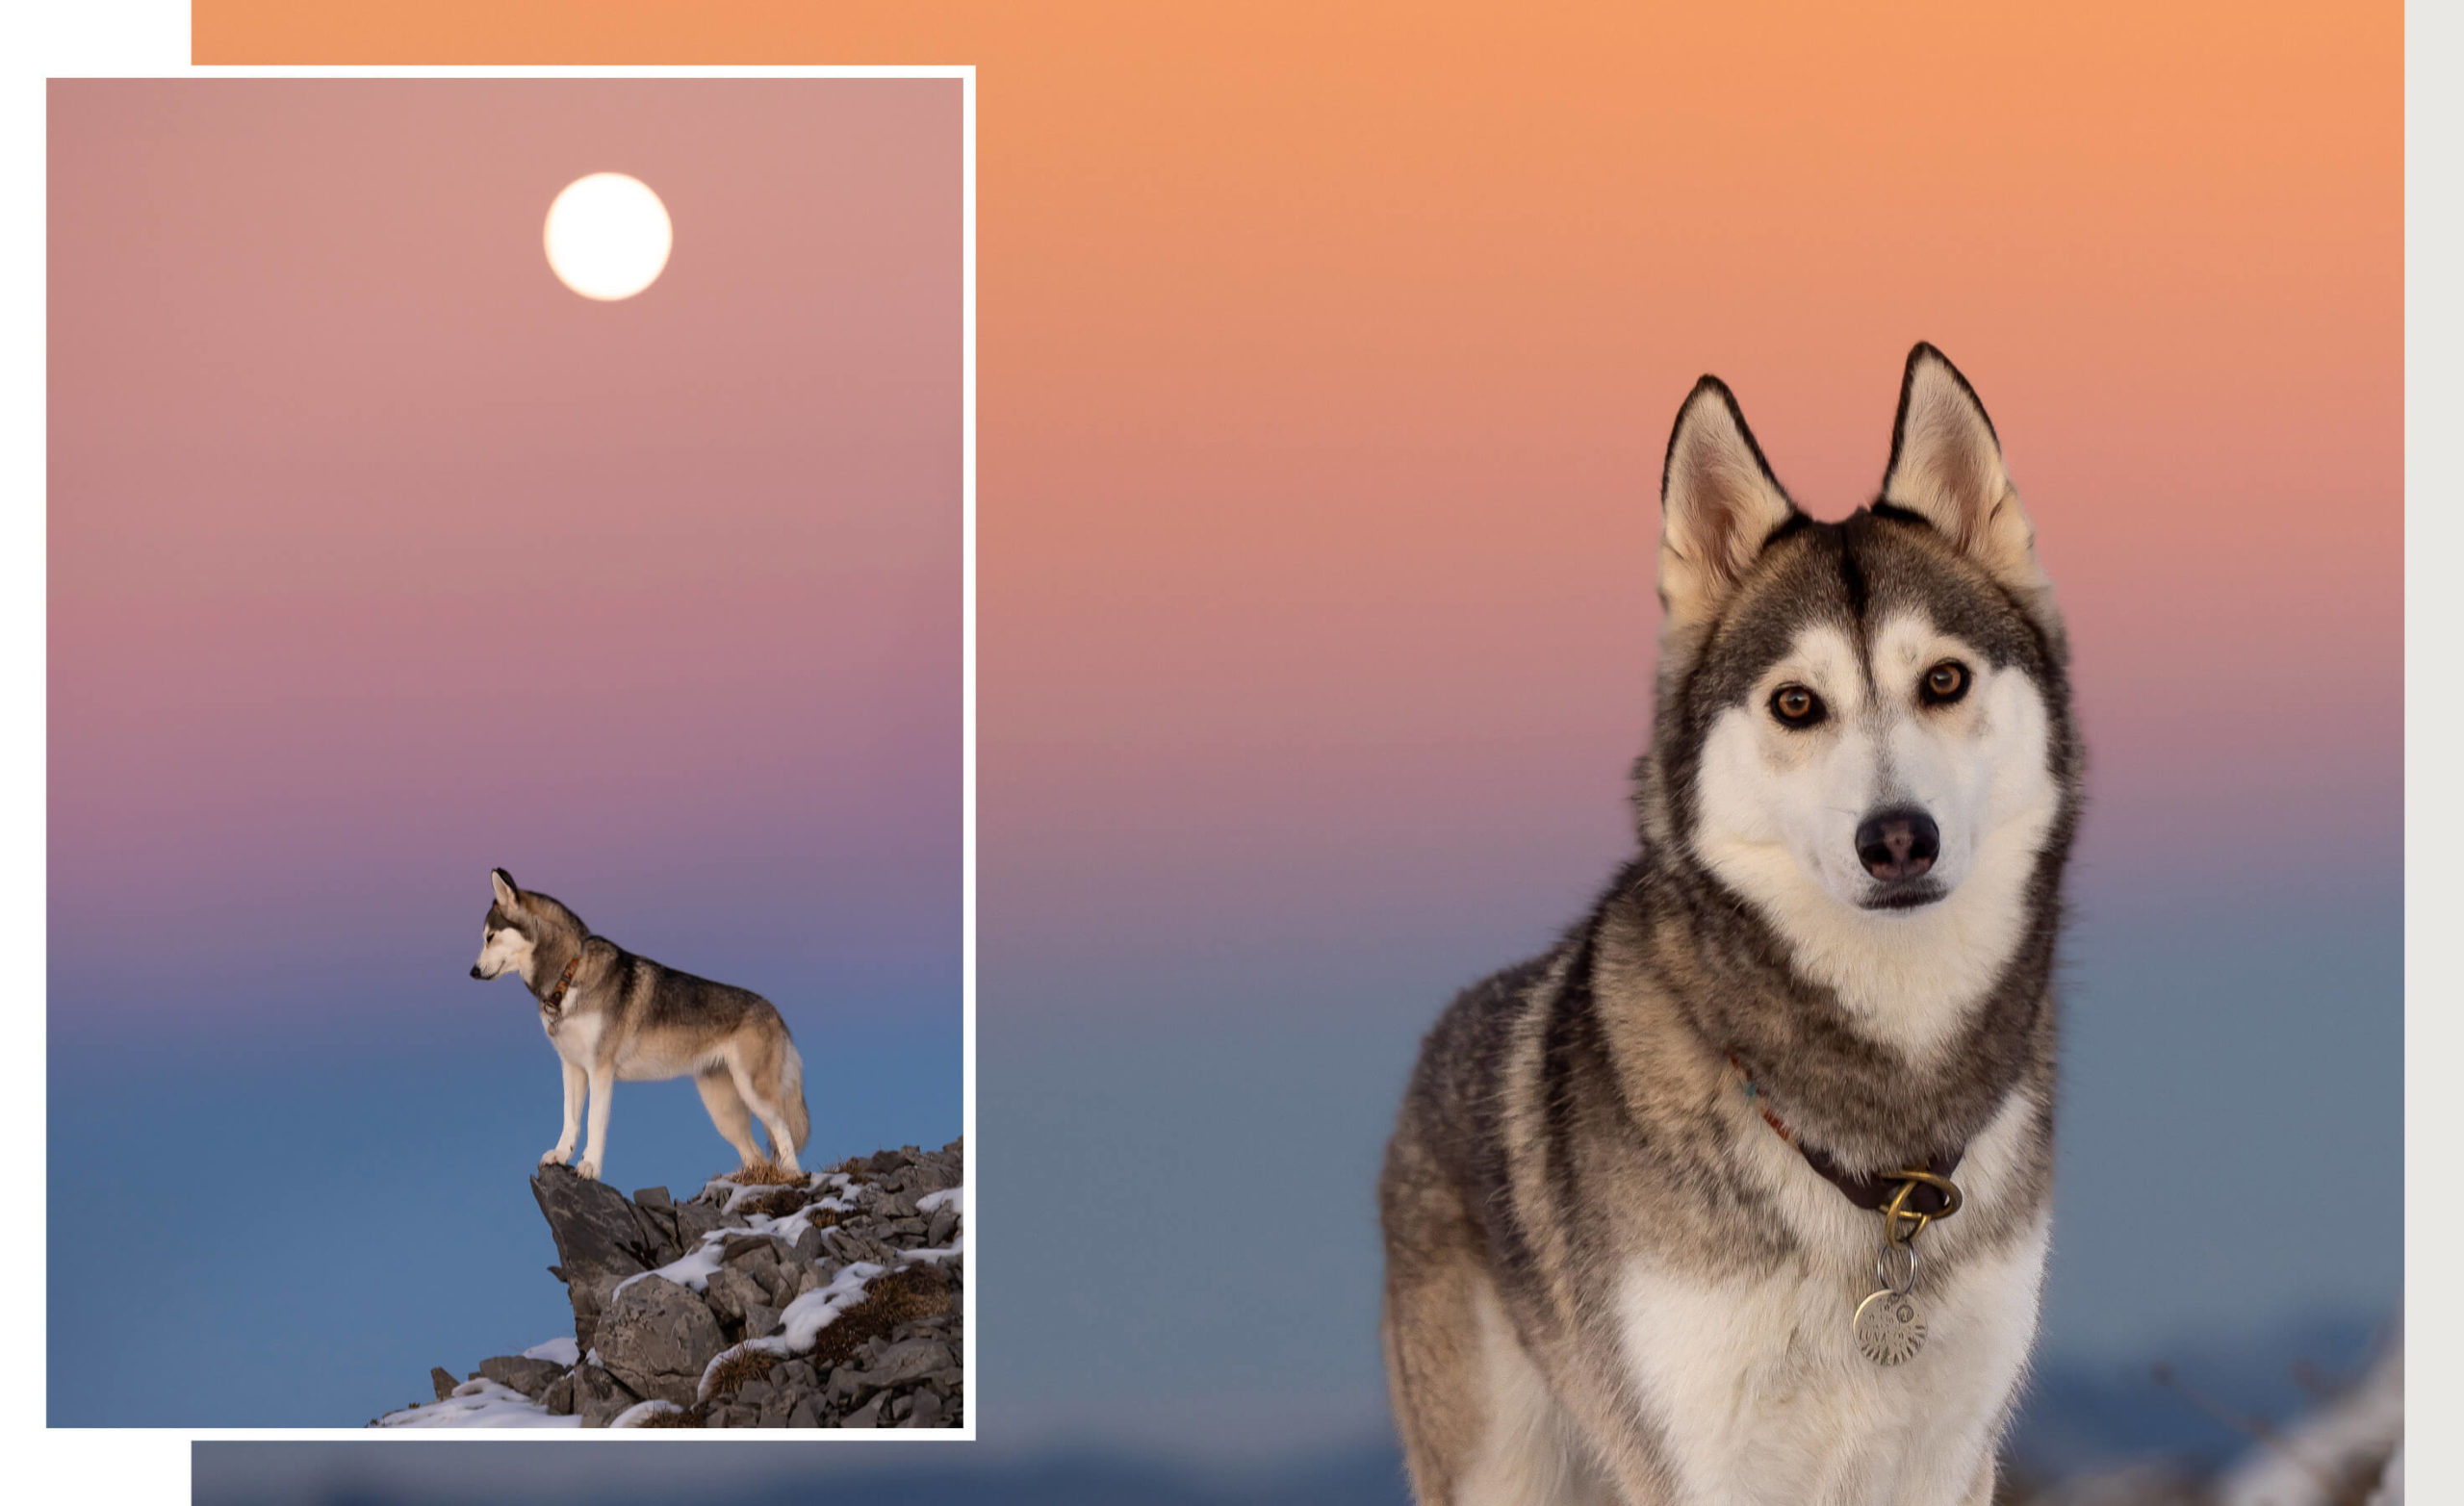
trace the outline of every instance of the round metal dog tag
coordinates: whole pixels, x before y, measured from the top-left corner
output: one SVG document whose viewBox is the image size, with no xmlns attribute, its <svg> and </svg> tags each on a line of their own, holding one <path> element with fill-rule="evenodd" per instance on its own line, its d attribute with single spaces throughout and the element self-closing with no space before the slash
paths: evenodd
<svg viewBox="0 0 2464 1506">
<path fill-rule="evenodd" d="M 1859 1305 L 1854 1317 L 1854 1332 L 1859 1347 L 1868 1360 L 1885 1366 L 1894 1366 L 1913 1357 L 1925 1343 L 1927 1330 L 1921 1306 L 1908 1292 L 1884 1289 L 1870 1294 Z"/>
</svg>

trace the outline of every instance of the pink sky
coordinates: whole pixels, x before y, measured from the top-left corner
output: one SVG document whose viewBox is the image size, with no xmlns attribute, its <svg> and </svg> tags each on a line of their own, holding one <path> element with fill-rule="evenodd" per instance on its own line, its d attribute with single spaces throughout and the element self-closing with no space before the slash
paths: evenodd
<svg viewBox="0 0 2464 1506">
<path fill-rule="evenodd" d="M 51 827 L 55 979 L 73 979 L 88 944 L 110 977 L 143 968 L 109 939 L 141 923 L 164 953 L 192 943 L 261 957 L 280 927 L 427 927 L 403 885 L 451 881 L 453 946 L 484 905 L 484 869 L 499 862 L 593 910 L 726 871 L 756 875 L 796 929 L 858 932 L 852 947 L 957 949 L 961 587 L 962 119 L 956 81 L 183 81 L 55 83 L 50 124 Z M 588 302 L 553 280 L 540 249 L 545 211 L 566 182 L 599 169 L 632 173 L 663 196 L 677 240 L 661 280 L 624 303 Z M 703 910 L 749 931 L 786 929 L 740 896 L 703 896 Z"/>
</svg>

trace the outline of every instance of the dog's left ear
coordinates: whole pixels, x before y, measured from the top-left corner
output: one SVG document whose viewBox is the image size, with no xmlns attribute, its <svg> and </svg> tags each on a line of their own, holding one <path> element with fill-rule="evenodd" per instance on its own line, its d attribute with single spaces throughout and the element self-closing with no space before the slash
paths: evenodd
<svg viewBox="0 0 2464 1506">
<path fill-rule="evenodd" d="M 519 899 L 519 893 L 509 873 L 500 867 L 491 871 L 491 881 L 496 903 L 500 906 L 508 910 L 515 908 Z"/>
<path fill-rule="evenodd" d="M 1931 344 L 1920 343 L 1909 353 L 1881 501 L 1918 516 L 2015 596 L 2025 609 L 2050 629 L 2055 624 L 2048 580 L 2035 553 L 2033 528 L 2006 469 L 1993 425 L 1972 388 L 1955 367 Z"/>
</svg>

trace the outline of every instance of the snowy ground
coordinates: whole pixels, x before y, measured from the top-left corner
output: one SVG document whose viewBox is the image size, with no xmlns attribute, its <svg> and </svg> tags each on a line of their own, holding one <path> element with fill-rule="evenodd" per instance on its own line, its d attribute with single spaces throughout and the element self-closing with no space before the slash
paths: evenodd
<svg viewBox="0 0 2464 1506">
<path fill-rule="evenodd" d="M 734 1224 L 704 1234 L 695 1248 L 666 1265 L 627 1278 L 614 1289 L 618 1292 L 652 1274 L 702 1293 L 722 1265 L 726 1241 L 746 1235 L 773 1235 L 791 1246 L 811 1228 L 814 1214 L 850 1212 L 856 1206 L 856 1181 L 843 1173 L 818 1173 L 807 1185 L 827 1191 L 819 1200 L 783 1217 L 740 1211 L 743 1204 L 776 1190 L 774 1187 L 712 1179 L 699 1195 L 718 1197 L 722 1212 L 736 1215 Z M 374 1420 L 379 1427 L 573 1428 L 582 1425 L 578 1416 L 552 1414 L 546 1405 L 497 1382 L 480 1377 L 461 1383 L 446 1398 L 389 1413 Z M 811 1351 L 819 1333 L 863 1297 L 867 1285 L 896 1267 L 860 1260 L 842 1267 L 827 1286 L 802 1294 L 781 1312 L 779 1331 L 725 1348 L 705 1366 L 702 1395 L 708 1400 L 710 1379 L 726 1361 L 749 1350 L 792 1357 Z M 521 1351 L 521 1357 L 572 1367 L 584 1359 L 574 1337 L 551 1339 Z M 963 1255 L 966 1239 L 962 1224 L 948 1247 L 898 1248 L 900 1264 L 941 1261 Z M 925 1215 L 964 1208 L 964 1187 L 956 1186 L 918 1197 L 914 1206 Z M 610 1427 L 638 1426 L 661 1411 L 681 1411 L 669 1402 L 646 1401 L 616 1417 Z"/>
</svg>

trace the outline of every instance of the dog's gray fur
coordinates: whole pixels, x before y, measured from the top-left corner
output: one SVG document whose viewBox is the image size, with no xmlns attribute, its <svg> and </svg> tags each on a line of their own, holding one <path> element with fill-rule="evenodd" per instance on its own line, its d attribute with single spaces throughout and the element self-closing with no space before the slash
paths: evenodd
<svg viewBox="0 0 2464 1506">
<path fill-rule="evenodd" d="M 562 1135 L 541 1165 L 572 1161 L 586 1093 L 590 1137 L 577 1171 L 595 1180 L 603 1165 L 611 1088 L 616 1080 L 664 1080 L 692 1073 L 715 1126 L 749 1166 L 762 1159 L 748 1118 L 757 1115 L 769 1133 L 771 1161 L 792 1171 L 809 1132 L 800 1056 L 776 1007 L 755 992 L 671 969 L 592 933 L 573 910 L 548 894 L 519 889 L 505 869 L 491 871 L 493 899 L 484 920 L 482 951 L 470 975 L 485 981 L 513 971 L 540 1001 L 542 1026 L 562 1060 L 565 1092 Z M 578 957 L 568 989 L 555 998 L 567 966 Z"/>
<path fill-rule="evenodd" d="M 2046 1230 L 2055 1047 L 2053 971 L 2061 877 L 2076 818 L 2081 753 L 2069 715 L 2064 633 L 1991 426 L 1964 377 L 1922 344 L 1908 365 L 1882 498 L 1839 523 L 1810 523 L 1779 487 L 1726 387 L 1707 376 L 1681 410 L 1663 477 L 1662 642 L 1653 742 L 1634 771 L 1641 853 L 1554 949 L 1466 990 L 1424 1039 L 1379 1187 L 1388 1264 L 1383 1330 L 1394 1410 L 1420 1501 L 1824 1502 L 1866 1506 L 1983 1506 L 1992 1495 L 1995 1448 L 2032 1340 Z M 1855 1352 L 1848 1319 L 1870 1290 L 1881 1220 L 1852 1205 L 1763 1120 L 1765 1106 L 1852 1174 L 1881 1172 L 1960 1146 L 1966 1208 L 1924 1233 L 1919 1291 L 1935 1315 L 1926 1351 L 1889 1370 Z M 1870 881 L 1823 845 L 1935 766 L 1976 830 L 1943 832 L 1942 884 Z M 1834 665 L 1835 742 L 1774 726 L 1773 680 L 1797 662 Z M 1972 705 L 1935 706 L 1915 694 L 1936 654 L 1973 662 Z M 1807 813 L 1757 825 L 1784 798 Z"/>
</svg>

